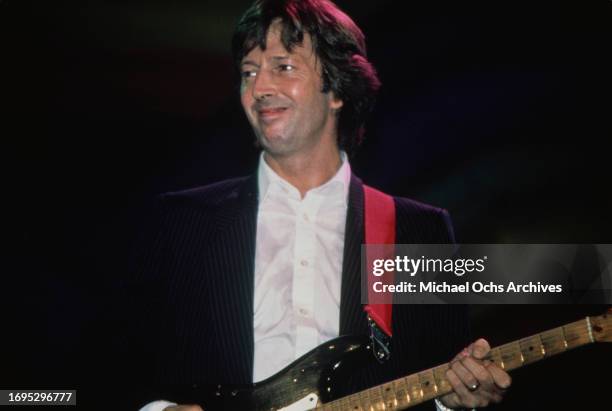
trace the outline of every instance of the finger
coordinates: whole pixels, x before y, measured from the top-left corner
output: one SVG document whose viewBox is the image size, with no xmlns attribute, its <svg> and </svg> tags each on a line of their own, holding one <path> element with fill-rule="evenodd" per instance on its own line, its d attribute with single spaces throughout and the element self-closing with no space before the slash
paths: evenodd
<svg viewBox="0 0 612 411">
<path fill-rule="evenodd" d="M 455 392 L 451 392 L 451 393 L 445 395 L 441 397 L 440 396 L 440 401 L 447 407 L 451 409 L 459 408 L 463 405 L 461 405 L 461 401 L 459 397 Z"/>
<path fill-rule="evenodd" d="M 500 403 L 503 399 L 503 394 L 498 391 L 500 389 L 497 389 L 497 390 L 491 393 L 489 397 L 489 403 Z"/>
<path fill-rule="evenodd" d="M 457 361 L 451 363 L 451 368 L 456 374 L 467 389 L 473 391 L 478 388 L 479 384 L 480 384 L 477 378 L 468 370 L 464 364 L 465 360 L 471 358 L 466 356 L 463 360 Z"/>
<path fill-rule="evenodd" d="M 508 373 L 492 362 L 491 364 L 487 365 L 486 367 L 490 373 L 493 379 L 495 385 L 503 390 L 505 390 L 509 388 L 512 382 L 512 379 Z"/>
<path fill-rule="evenodd" d="M 459 360 L 466 357 L 471 355 L 471 346 L 467 347 L 465 347 L 462 351 L 457 354 L 453 360 Z"/>
<path fill-rule="evenodd" d="M 477 390 L 473 393 L 485 402 L 485 407 L 490 402 L 497 402 L 501 401 L 503 394 L 502 390 L 496 385 L 493 377 L 488 368 L 482 365 L 481 361 L 475 360 L 471 357 L 463 359 L 462 363 L 466 368 L 478 380 L 479 386 Z"/>
<path fill-rule="evenodd" d="M 467 357 L 461 360 L 461 364 L 475 377 L 481 387 L 487 391 L 491 391 L 494 386 L 494 380 L 488 369 L 479 362 L 471 357 Z"/>
<path fill-rule="evenodd" d="M 479 406 L 478 401 L 475 395 L 471 392 L 468 389 L 456 372 L 452 368 L 446 371 L 446 377 L 453 389 L 458 398 L 458 402 L 457 406 L 462 407 L 473 408 Z"/>
<path fill-rule="evenodd" d="M 490 346 L 487 340 L 480 338 L 470 345 L 470 352 L 473 357 L 477 359 L 482 359 L 488 354 L 490 350 Z"/>
</svg>

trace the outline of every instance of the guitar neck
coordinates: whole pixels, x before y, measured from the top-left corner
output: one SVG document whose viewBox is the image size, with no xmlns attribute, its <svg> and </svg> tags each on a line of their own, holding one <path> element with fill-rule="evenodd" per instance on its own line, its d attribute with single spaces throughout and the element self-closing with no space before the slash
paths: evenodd
<svg viewBox="0 0 612 411">
<path fill-rule="evenodd" d="M 370 410 L 401 410 L 446 394 L 452 391 L 452 387 L 445 377 L 445 373 L 450 367 L 450 363 L 446 363 L 348 396 L 322 405 L 320 409 L 328 411 L 349 410 L 361 411 Z M 509 371 L 587 344 L 594 343 L 593 327 L 590 317 L 581 320 L 493 348 L 486 358 L 495 363 L 504 370 Z"/>
</svg>

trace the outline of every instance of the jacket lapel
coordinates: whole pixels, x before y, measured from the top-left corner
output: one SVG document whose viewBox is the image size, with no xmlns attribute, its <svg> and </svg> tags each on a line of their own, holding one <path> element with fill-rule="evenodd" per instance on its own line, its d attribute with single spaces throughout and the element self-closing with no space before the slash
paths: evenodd
<svg viewBox="0 0 612 411">
<path fill-rule="evenodd" d="M 363 184 L 359 178 L 352 174 L 350 183 L 344 246 L 340 310 L 340 335 L 351 334 L 368 334 L 367 319 L 361 303 L 361 275 L 360 271 L 361 261 L 361 246 L 364 241 L 364 223 L 363 219 L 364 209 Z"/>
<path fill-rule="evenodd" d="M 217 216 L 218 242 L 213 246 L 220 257 L 218 283 L 215 287 L 214 301 L 222 310 L 217 317 L 223 321 L 222 328 L 223 335 L 216 337 L 223 340 L 224 350 L 229 356 L 222 355 L 223 365 L 222 369 L 229 370 L 228 381 L 243 383 L 252 382 L 254 347 L 253 312 L 255 247 L 257 214 L 257 182 L 256 175 L 251 175 L 229 195 L 220 207 Z"/>
</svg>

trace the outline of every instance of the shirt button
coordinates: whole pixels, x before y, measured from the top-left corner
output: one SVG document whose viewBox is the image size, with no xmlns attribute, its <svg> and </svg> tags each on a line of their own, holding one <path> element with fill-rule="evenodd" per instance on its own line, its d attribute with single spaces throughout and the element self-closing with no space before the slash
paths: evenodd
<svg viewBox="0 0 612 411">
<path fill-rule="evenodd" d="M 308 261 L 304 259 L 300 261 L 301 266 L 306 267 L 308 266 Z"/>
<path fill-rule="evenodd" d="M 305 317 L 309 315 L 309 311 L 308 310 L 304 308 L 300 308 L 298 311 L 300 315 L 304 316 Z"/>
<path fill-rule="evenodd" d="M 309 218 L 307 214 L 305 213 L 304 212 L 303 217 L 304 221 L 309 222 Z"/>
</svg>

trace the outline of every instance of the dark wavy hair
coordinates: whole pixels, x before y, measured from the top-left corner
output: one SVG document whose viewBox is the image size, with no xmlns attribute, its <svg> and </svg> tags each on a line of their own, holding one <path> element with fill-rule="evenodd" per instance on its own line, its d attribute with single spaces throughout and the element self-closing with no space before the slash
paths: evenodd
<svg viewBox="0 0 612 411">
<path fill-rule="evenodd" d="M 381 84 L 374 67 L 366 58 L 365 36 L 353 20 L 329 0 L 257 0 L 244 14 L 237 25 L 232 42 L 232 50 L 236 68 L 240 70 L 241 61 L 251 50 L 258 46 L 264 51 L 266 47 L 266 38 L 270 25 L 279 18 L 282 24 L 281 40 L 285 48 L 291 53 L 294 46 L 303 43 L 304 33 L 310 34 L 314 51 L 322 63 L 322 74 L 323 92 L 333 91 L 335 95 L 344 102 L 338 116 L 338 146 L 349 154 L 353 153 L 363 140 L 365 119 L 374 107 L 377 92 Z"/>
</svg>

